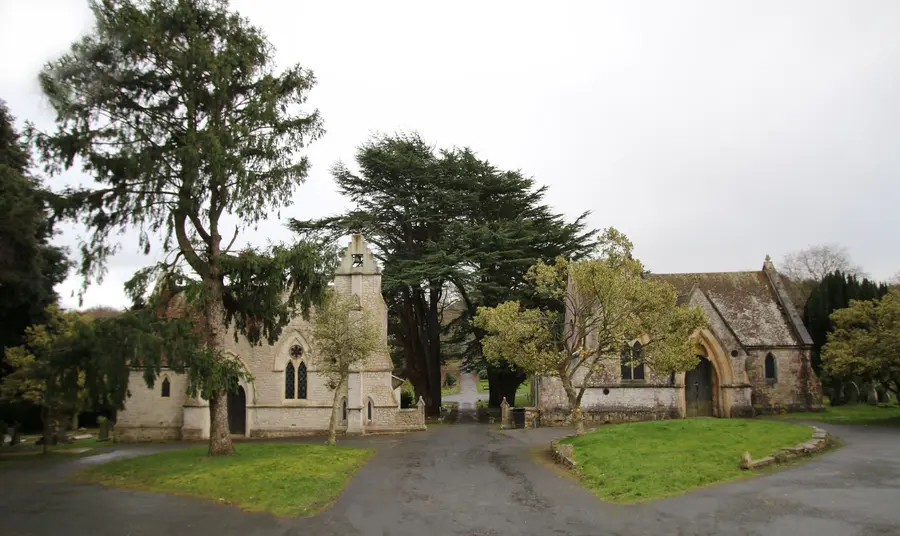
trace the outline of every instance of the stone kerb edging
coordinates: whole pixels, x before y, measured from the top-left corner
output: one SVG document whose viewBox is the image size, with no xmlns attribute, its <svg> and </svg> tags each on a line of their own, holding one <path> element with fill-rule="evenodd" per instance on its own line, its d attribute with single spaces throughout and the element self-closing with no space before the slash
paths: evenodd
<svg viewBox="0 0 900 536">
<path fill-rule="evenodd" d="M 550 445 L 552 454 L 555 461 L 571 469 L 575 469 L 577 467 L 577 463 L 574 459 L 574 446 L 570 444 L 566 444 L 560 443 L 560 440 L 553 440 Z"/>
<path fill-rule="evenodd" d="M 808 441 L 796 445 L 792 447 L 783 448 L 770 456 L 762 458 L 757 460 L 753 460 L 749 452 L 745 452 L 741 457 L 740 464 L 741 469 L 746 470 L 755 469 L 777 463 L 782 463 L 788 461 L 823 450 L 828 446 L 829 438 L 828 432 L 820 428 L 813 426 L 813 431 L 812 438 Z"/>
</svg>

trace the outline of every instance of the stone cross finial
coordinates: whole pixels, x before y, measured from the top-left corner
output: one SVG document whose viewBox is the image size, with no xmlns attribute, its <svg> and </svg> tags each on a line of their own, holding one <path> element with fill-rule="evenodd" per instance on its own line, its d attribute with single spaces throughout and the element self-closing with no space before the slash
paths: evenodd
<svg viewBox="0 0 900 536">
<path fill-rule="evenodd" d="M 500 405 L 502 409 L 503 408 L 509 408 L 509 404 L 504 396 Z"/>
<path fill-rule="evenodd" d="M 422 396 L 420 396 L 419 399 L 416 404 L 419 409 L 424 408 L 425 404 L 424 400 Z"/>
</svg>

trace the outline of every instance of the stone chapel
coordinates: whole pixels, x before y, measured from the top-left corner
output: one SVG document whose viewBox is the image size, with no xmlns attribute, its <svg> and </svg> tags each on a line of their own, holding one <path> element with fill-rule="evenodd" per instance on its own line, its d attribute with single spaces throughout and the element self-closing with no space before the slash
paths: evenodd
<svg viewBox="0 0 900 536">
<path fill-rule="evenodd" d="M 793 304 L 781 277 L 768 257 L 760 271 L 712 273 L 659 274 L 649 276 L 665 280 L 676 288 L 679 305 L 701 306 L 709 325 L 696 335 L 699 346 L 699 363 L 694 370 L 681 373 L 660 375 L 642 364 L 631 367 L 643 351 L 641 339 L 625 344 L 622 356 L 610 356 L 604 374 L 594 376 L 581 402 L 586 422 L 602 423 L 703 416 L 718 417 L 751 417 L 757 414 L 822 409 L 822 387 L 811 366 L 812 341 Z M 567 421 L 569 410 L 560 380 L 554 377 L 541 377 L 532 382 L 533 395 L 542 424 L 550 425 Z M 582 387 L 581 379 L 576 378 L 576 387 Z"/>
<path fill-rule="evenodd" d="M 242 336 L 235 342 L 232 331 L 223 335 L 226 351 L 241 361 L 252 377 L 252 381 L 241 380 L 239 389 L 228 397 L 230 433 L 250 438 L 294 436 L 323 432 L 329 428 L 334 394 L 320 370 L 310 322 L 297 315 L 285 328 L 275 344 L 252 345 Z M 348 248 L 344 250 L 333 283 L 336 293 L 353 296 L 364 310 L 371 311 L 379 321 L 383 348 L 351 373 L 342 398 L 339 431 L 348 434 L 421 430 L 425 428 L 423 407 L 400 409 L 400 379 L 392 375 L 392 364 L 387 351 L 387 309 L 381 293 L 381 271 L 362 235 L 352 235 Z M 153 388 L 148 388 L 140 370 L 131 371 L 125 409 L 118 412 L 115 433 L 116 441 L 142 441 L 172 439 L 204 439 L 209 437 L 209 409 L 207 400 L 188 397 L 186 393 L 187 380 L 183 375 L 164 369 Z"/>
</svg>

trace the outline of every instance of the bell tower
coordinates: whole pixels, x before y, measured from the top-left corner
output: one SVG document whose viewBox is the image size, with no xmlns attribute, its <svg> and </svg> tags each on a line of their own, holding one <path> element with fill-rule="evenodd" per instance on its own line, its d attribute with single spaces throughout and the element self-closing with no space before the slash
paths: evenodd
<svg viewBox="0 0 900 536">
<path fill-rule="evenodd" d="M 359 234 L 352 234 L 348 247 L 344 249 L 339 268 L 335 271 L 334 282 L 337 292 L 343 295 L 352 295 L 356 297 L 361 307 L 368 309 L 373 305 L 372 300 L 381 301 L 381 273 L 378 265 L 364 238 Z"/>
<path fill-rule="evenodd" d="M 348 247 L 344 249 L 339 266 L 334 275 L 334 289 L 339 295 L 351 297 L 362 311 L 366 311 L 378 324 L 381 335 L 380 348 L 365 362 L 351 372 L 348 381 L 348 421 L 347 434 L 364 433 L 367 418 L 366 409 L 372 393 L 371 379 L 367 380 L 363 377 L 375 372 L 387 373 L 386 385 L 390 385 L 390 373 L 392 366 L 387 351 L 387 308 L 382 296 L 381 285 L 381 271 L 373 254 L 361 234 L 352 234 Z"/>
</svg>

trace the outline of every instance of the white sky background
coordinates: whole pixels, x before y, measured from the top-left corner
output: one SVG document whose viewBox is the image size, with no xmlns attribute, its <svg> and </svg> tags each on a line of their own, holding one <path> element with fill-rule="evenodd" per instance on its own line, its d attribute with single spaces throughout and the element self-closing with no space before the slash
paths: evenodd
<svg viewBox="0 0 900 536">
<path fill-rule="evenodd" d="M 319 80 L 309 104 L 321 110 L 328 133 L 308 150 L 314 169 L 280 217 L 314 218 L 340 212 L 345 206 L 327 170 L 338 158 L 350 162 L 355 148 L 374 131 L 416 130 L 438 146 L 469 146 L 500 167 L 519 169 L 550 186 L 548 202 L 571 217 L 590 209 L 592 227 L 616 226 L 634 240 L 637 254 L 654 273 L 759 269 L 767 253 L 777 261 L 786 253 L 815 243 L 834 242 L 847 246 L 855 261 L 876 278 L 888 278 L 900 269 L 900 211 L 900 1 L 811 1 L 507 2 L 330 2 L 243 0 L 232 5 L 268 33 L 281 66 L 299 63 L 314 70 Z M 53 114 L 40 92 L 35 78 L 43 63 L 59 56 L 93 24 L 86 0 L 0 0 L 0 94 L 20 123 L 29 118 L 43 128 L 52 128 Z M 121 284 L 137 269 L 154 261 L 138 253 L 133 234 L 125 234 L 122 252 L 111 260 L 105 282 L 89 288 L 83 305 L 127 305 Z M 276 215 L 242 237 L 255 244 L 292 238 Z M 75 274 L 60 289 L 65 306 L 77 306 Z M 74 172 L 50 180 L 54 188 L 84 178 Z M 78 229 L 68 228 L 57 242 L 74 245 Z"/>
</svg>

